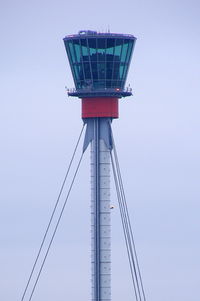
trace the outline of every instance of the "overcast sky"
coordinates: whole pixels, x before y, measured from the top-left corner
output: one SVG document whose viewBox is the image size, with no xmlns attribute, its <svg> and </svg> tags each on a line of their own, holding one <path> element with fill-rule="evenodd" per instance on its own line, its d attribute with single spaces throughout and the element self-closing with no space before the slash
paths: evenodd
<svg viewBox="0 0 200 301">
<path fill-rule="evenodd" d="M 77 139 L 82 126 L 80 115 L 80 100 L 67 97 L 65 87 L 74 87 L 62 39 L 66 35 L 89 29 L 104 32 L 108 30 L 115 33 L 129 33 L 138 37 L 127 81 L 133 87 L 134 95 L 120 102 L 120 119 L 113 121 L 113 129 L 118 151 L 129 209 L 132 221 L 144 284 L 148 301 L 200 301 L 200 258 L 200 217 L 200 142 L 199 138 L 200 126 L 200 5 L 198 0 L 174 0 L 162 1 L 154 0 L 94 1 L 88 0 L 82 1 L 2 0 L 0 6 L 0 84 L 0 182 L 0 301 L 20 301 L 29 274 Z M 84 157 L 78 177 L 68 203 L 56 237 L 34 296 L 32 300 L 37 301 L 90 300 L 90 178 L 89 151 Z M 116 206 L 112 212 L 113 234 L 112 248 L 113 301 L 134 301 L 128 264 L 114 188 L 112 194 L 112 203 Z M 78 157 L 82 151 L 80 146 Z"/>
</svg>

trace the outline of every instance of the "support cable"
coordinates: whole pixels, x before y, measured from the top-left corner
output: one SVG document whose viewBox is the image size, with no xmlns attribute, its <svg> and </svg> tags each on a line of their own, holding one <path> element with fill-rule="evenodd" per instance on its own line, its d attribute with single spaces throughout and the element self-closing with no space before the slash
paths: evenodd
<svg viewBox="0 0 200 301">
<path fill-rule="evenodd" d="M 138 275 L 141 287 L 144 300 L 145 301 L 146 301 L 146 297 L 145 295 L 143 283 L 140 269 L 139 264 L 136 248 L 133 233 L 132 228 L 131 226 L 129 214 L 126 199 L 124 189 L 122 180 L 120 168 L 117 154 L 116 149 L 114 144 L 114 149 L 116 164 L 118 172 L 119 181 L 122 193 L 123 199 L 124 208 L 126 217 L 127 217 L 128 227 L 130 231 L 131 238 L 134 254 L 136 264 L 138 272 Z"/>
<path fill-rule="evenodd" d="M 124 221 L 127 238 L 130 253 L 136 281 L 139 298 L 141 301 L 141 296 L 140 287 L 141 287 L 143 298 L 144 301 L 146 301 L 145 293 L 140 270 L 135 244 L 134 240 L 133 233 L 130 221 L 126 199 L 123 184 L 117 153 L 116 149 L 112 132 L 111 133 L 113 142 L 113 146 L 115 162 L 117 173 L 117 181 L 116 185 L 119 185 L 120 194 L 121 196 L 121 200 L 119 200 L 119 203 L 121 203 L 122 209 L 120 209 L 121 217 Z M 113 161 L 112 156 L 111 159 Z"/>
<path fill-rule="evenodd" d="M 134 239 L 133 234 L 133 233 L 130 221 L 129 213 L 128 211 L 126 199 L 125 199 L 124 200 L 124 206 L 125 214 L 127 218 L 128 225 L 130 232 L 131 240 L 133 248 L 135 260 L 138 272 L 138 275 L 141 287 L 144 300 L 145 301 L 146 301 L 146 299 L 144 289 L 141 273 L 139 265 L 138 257 L 137 253 Z M 121 188 L 123 195 L 124 193 L 123 189 L 124 191 L 123 185 L 121 185 Z M 124 199 L 125 197 L 124 195 Z M 121 178 L 121 175 L 120 176 Z"/>
<path fill-rule="evenodd" d="M 136 301 L 138 301 L 138 299 L 134 275 L 133 268 L 131 260 L 131 258 L 129 246 L 127 235 L 127 231 L 126 226 L 123 215 L 123 209 L 121 201 L 121 194 L 120 189 L 118 183 L 117 175 L 116 170 L 114 163 L 114 158 L 113 160 L 112 152 L 110 152 L 111 158 L 112 167 L 113 173 L 116 189 L 119 205 L 121 218 L 124 235 L 127 251 L 129 263 L 133 285 L 136 299 Z"/>
<path fill-rule="evenodd" d="M 115 183 L 115 184 L 120 192 L 120 196 L 118 198 L 118 203 L 119 203 L 121 219 L 124 226 L 124 234 L 125 238 L 127 241 L 127 251 L 130 257 L 130 262 L 129 260 L 130 267 L 132 274 L 132 278 L 134 286 L 135 293 L 136 297 L 136 301 L 137 301 L 139 297 L 139 301 L 142 301 L 141 297 L 140 288 L 138 280 L 137 272 L 136 268 L 135 261 L 133 254 L 133 250 L 130 237 L 130 232 L 128 226 L 127 218 L 125 213 L 123 200 L 122 195 L 121 188 L 119 183 L 118 174 L 117 175 L 117 180 Z"/>
<path fill-rule="evenodd" d="M 30 296 L 29 301 L 31 301 L 32 297 L 39 279 L 40 276 L 46 260 L 51 246 L 58 228 L 59 224 L 65 208 L 67 202 L 72 188 L 78 171 L 83 157 L 84 152 L 82 154 L 77 167 L 73 178 L 71 184 L 66 198 L 64 203 L 60 214 L 54 230 L 53 233 L 52 237 L 49 243 L 47 250 L 45 254 L 45 256 L 42 262 L 41 267 L 38 273 L 38 275 L 37 277 Z"/>
<path fill-rule="evenodd" d="M 137 287 L 137 291 L 139 296 L 139 300 L 141 301 L 140 285 L 139 284 L 137 271 L 135 261 L 132 244 L 130 233 L 130 230 L 125 209 L 125 205 L 124 202 L 125 202 L 123 194 L 120 180 L 118 167 L 116 162 L 117 169 L 118 183 L 121 194 L 122 212 L 122 219 L 124 219 L 124 222 L 126 226 L 126 233 L 128 241 L 131 257 L 132 261 L 131 261 L 133 266 L 135 279 Z"/>
<path fill-rule="evenodd" d="M 80 140 L 85 126 L 85 124 L 83 124 L 83 126 L 79 135 L 78 140 L 75 146 L 74 153 L 73 151 L 72 157 L 69 164 L 66 174 L 63 181 L 54 207 L 48 224 L 44 235 L 35 260 L 29 277 L 25 288 L 22 296 L 21 301 L 23 301 L 25 296 L 31 280 L 34 272 L 41 253 L 43 247 L 48 233 L 54 217 L 55 215 L 56 210 L 58 206 L 60 199 L 62 193 L 67 179 L 69 173 L 75 156 Z M 77 168 L 78 169 L 82 158 L 83 157 L 83 153 L 82 155 Z M 70 192 L 73 184 L 73 182 L 70 186 L 70 190 L 68 193 Z M 74 176 L 75 177 L 78 170 L 77 169 Z M 73 178 L 73 181 L 74 183 L 75 178 Z"/>
</svg>

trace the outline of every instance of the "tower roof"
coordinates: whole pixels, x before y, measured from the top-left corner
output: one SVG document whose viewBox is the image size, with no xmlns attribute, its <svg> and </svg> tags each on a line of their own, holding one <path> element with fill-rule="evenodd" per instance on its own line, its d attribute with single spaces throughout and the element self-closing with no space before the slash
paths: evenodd
<svg viewBox="0 0 200 301">
<path fill-rule="evenodd" d="M 122 39 L 126 38 L 136 40 L 136 36 L 135 38 L 134 35 L 130 34 L 124 34 L 116 33 L 106 32 L 106 33 L 94 31 L 88 30 L 80 30 L 78 33 L 78 34 L 67 35 L 64 39 L 64 41 L 68 39 L 79 38 L 88 38 L 86 37 L 93 38 L 91 37 L 98 38 L 110 38 L 122 38 Z"/>
</svg>

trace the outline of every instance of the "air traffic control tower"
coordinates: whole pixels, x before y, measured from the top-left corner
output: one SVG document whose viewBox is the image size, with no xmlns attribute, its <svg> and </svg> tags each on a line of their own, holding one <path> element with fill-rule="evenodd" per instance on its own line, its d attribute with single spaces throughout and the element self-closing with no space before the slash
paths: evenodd
<svg viewBox="0 0 200 301">
<path fill-rule="evenodd" d="M 128 71 L 136 39 L 133 35 L 126 34 L 106 33 L 98 33 L 95 31 L 81 31 L 77 34 L 69 35 L 64 38 L 64 42 L 72 73 L 75 85 L 74 89 L 68 90 L 68 95 L 82 99 L 82 114 L 83 122 L 87 125 L 83 151 L 91 144 L 91 249 L 92 281 L 92 301 L 111 301 L 111 240 L 110 201 L 110 155 L 113 148 L 113 140 L 111 128 L 111 123 L 114 118 L 118 118 L 118 99 L 132 95 L 131 87 L 125 88 Z"/>
</svg>

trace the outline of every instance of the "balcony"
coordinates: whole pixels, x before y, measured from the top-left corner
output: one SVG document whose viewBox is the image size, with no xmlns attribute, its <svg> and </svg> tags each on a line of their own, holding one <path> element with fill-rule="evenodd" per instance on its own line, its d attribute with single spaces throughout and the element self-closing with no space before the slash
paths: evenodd
<svg viewBox="0 0 200 301">
<path fill-rule="evenodd" d="M 120 98 L 133 95 L 132 94 L 132 88 L 129 87 L 125 88 L 98 88 L 100 89 L 88 87 L 87 88 L 83 88 L 79 89 L 72 88 L 70 89 L 66 88 L 66 90 L 68 94 L 68 96 L 72 96 L 81 98 L 92 97 L 115 97 Z"/>
</svg>

